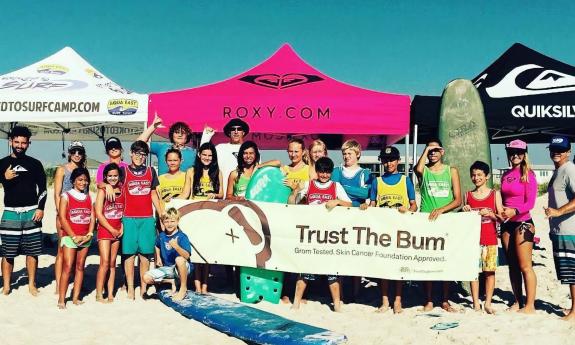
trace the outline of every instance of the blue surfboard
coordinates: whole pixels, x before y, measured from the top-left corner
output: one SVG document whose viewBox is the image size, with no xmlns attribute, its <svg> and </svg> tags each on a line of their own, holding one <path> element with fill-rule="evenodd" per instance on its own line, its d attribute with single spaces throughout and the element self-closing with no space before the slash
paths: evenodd
<svg viewBox="0 0 575 345">
<path fill-rule="evenodd" d="M 165 290 L 159 293 L 160 300 L 184 316 L 202 323 L 207 326 L 242 340 L 259 344 L 305 345 L 326 344 L 338 344 L 345 343 L 347 339 L 346 335 L 335 333 L 325 329 L 293 321 L 268 312 L 210 295 L 202 295 L 189 291 L 183 301 L 173 301 L 169 295 L 169 291 Z"/>
</svg>

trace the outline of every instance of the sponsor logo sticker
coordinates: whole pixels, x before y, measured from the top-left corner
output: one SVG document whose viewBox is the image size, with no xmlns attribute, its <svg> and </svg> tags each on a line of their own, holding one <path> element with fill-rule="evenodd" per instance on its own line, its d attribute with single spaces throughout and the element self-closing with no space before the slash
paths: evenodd
<svg viewBox="0 0 575 345">
<path fill-rule="evenodd" d="M 66 74 L 69 70 L 70 69 L 66 67 L 61 65 L 55 64 L 43 64 L 39 66 L 38 66 L 36 70 L 39 73 L 48 74 L 61 75 Z"/>
<path fill-rule="evenodd" d="M 125 115 L 131 115 L 136 113 L 138 109 L 138 101 L 133 99 L 110 99 L 107 104 L 108 113 L 112 115 L 116 115 L 120 116 Z"/>
</svg>

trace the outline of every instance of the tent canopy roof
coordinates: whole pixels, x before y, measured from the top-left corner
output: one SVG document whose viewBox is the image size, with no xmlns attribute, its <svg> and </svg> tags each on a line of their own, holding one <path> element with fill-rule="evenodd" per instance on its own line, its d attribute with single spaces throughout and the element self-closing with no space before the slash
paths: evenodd
<svg viewBox="0 0 575 345">
<path fill-rule="evenodd" d="M 359 136 L 381 137 L 385 135 L 389 136 L 388 141 L 403 137 L 409 130 L 409 96 L 392 94 L 369 90 L 342 83 L 322 73 L 300 58 L 289 44 L 285 44 L 265 61 L 247 71 L 227 80 L 208 85 L 184 90 L 160 93 L 150 95 L 149 116 L 150 123 L 156 112 L 163 118 L 166 128 L 159 129 L 159 133 L 165 136 L 170 125 L 177 121 L 186 121 L 194 131 L 199 132 L 207 124 L 221 134 L 215 141 L 225 141 L 221 133 L 225 124 L 232 118 L 241 118 L 250 124 L 250 132 L 256 135 L 249 138 L 268 148 L 276 147 L 273 142 L 280 140 L 284 149 L 286 134 L 305 135 Z"/>
<path fill-rule="evenodd" d="M 0 76 L 0 123 L 22 122 L 31 125 L 35 124 L 35 139 L 51 139 L 55 135 L 59 137 L 61 133 L 70 131 L 80 138 L 86 139 L 86 135 L 92 136 L 92 131 L 110 123 L 127 122 L 137 122 L 140 129 L 147 118 L 147 95 L 134 93 L 118 85 L 96 69 L 70 47 L 65 47 L 49 57 L 10 73 Z M 3 128 L 5 132 L 9 126 L 4 124 Z"/>
<path fill-rule="evenodd" d="M 552 135 L 559 133 L 575 137 L 575 127 L 572 122 L 575 117 L 575 67 L 553 59 L 521 44 L 517 43 L 512 46 L 487 68 L 472 80 L 481 95 L 492 142 L 506 142 L 515 137 L 521 137 L 530 142 L 547 142 Z M 421 141 L 437 135 L 438 117 L 442 97 L 430 96 L 415 96 L 412 103 L 411 114 L 411 123 L 419 125 L 419 136 Z"/>
</svg>

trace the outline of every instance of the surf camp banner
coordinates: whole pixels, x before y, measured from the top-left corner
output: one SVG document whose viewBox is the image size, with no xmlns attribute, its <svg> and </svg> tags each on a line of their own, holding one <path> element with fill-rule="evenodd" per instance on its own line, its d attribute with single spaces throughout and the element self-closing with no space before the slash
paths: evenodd
<svg viewBox="0 0 575 345">
<path fill-rule="evenodd" d="M 192 261 L 198 263 L 222 264 L 253 267 L 290 272 L 373 277 L 400 280 L 450 280 L 467 281 L 476 279 L 478 271 L 480 216 L 473 213 L 442 214 L 435 222 L 428 221 L 428 213 L 401 214 L 395 209 L 370 208 L 362 211 L 357 208 L 337 207 L 329 211 L 322 205 L 290 205 L 245 201 L 202 201 L 174 200 L 168 205 L 178 208 L 181 214 L 180 227 L 188 236 L 192 244 Z"/>
</svg>

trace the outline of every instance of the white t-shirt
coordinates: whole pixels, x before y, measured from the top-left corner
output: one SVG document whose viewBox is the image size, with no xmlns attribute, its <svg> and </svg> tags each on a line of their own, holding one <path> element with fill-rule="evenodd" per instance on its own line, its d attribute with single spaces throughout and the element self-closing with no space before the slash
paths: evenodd
<svg viewBox="0 0 575 345">
<path fill-rule="evenodd" d="M 336 184 L 336 199 L 348 202 L 351 202 L 351 200 L 348 196 L 343 187 L 340 183 L 331 181 L 325 182 L 327 183 L 322 183 L 315 179 L 316 186 L 323 189 L 328 188 L 332 182 Z M 301 200 L 305 198 L 308 193 L 309 189 L 309 185 L 310 181 L 305 181 L 304 186 L 302 190 L 298 192 L 296 199 L 296 204 L 300 202 Z M 317 204 L 316 202 L 311 204 Z"/>
</svg>

